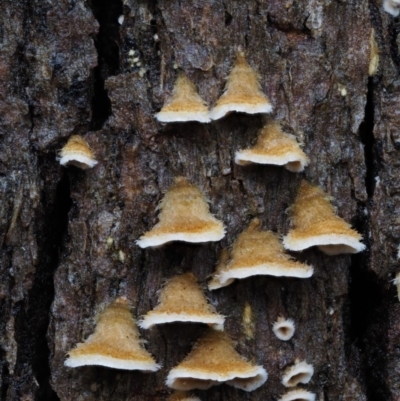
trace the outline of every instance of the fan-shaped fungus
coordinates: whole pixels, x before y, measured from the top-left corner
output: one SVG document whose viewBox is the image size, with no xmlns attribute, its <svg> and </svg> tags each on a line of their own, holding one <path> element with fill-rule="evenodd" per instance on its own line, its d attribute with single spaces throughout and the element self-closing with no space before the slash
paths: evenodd
<svg viewBox="0 0 400 401">
<path fill-rule="evenodd" d="M 85 170 L 94 167 L 98 162 L 94 159 L 94 155 L 85 139 L 78 135 L 73 135 L 68 141 L 65 145 L 60 152 L 60 157 L 59 161 L 61 165 L 66 166 L 72 165 L 79 168 Z"/>
<path fill-rule="evenodd" d="M 159 206 L 160 212 L 159 219 L 159 223 L 154 226 L 152 230 L 146 233 L 137 240 L 137 244 L 142 248 L 158 246 L 173 241 L 182 241 L 196 243 L 222 240 L 225 234 L 224 224 L 211 215 L 205 196 L 201 192 L 198 187 L 189 183 L 184 177 L 178 177 L 165 195 Z"/>
<path fill-rule="evenodd" d="M 174 86 L 172 98 L 163 106 L 160 112 L 155 115 L 156 119 L 162 122 L 174 122 L 197 121 L 205 123 L 210 122 L 209 111 L 204 101 L 198 94 L 195 86 L 182 71 L 178 76 Z"/>
<path fill-rule="evenodd" d="M 273 328 L 272 329 L 274 333 L 279 340 L 286 341 L 290 340 L 293 336 L 295 331 L 295 324 L 293 320 L 291 319 L 286 319 L 282 317 L 278 317 L 277 321 L 273 324 Z"/>
<path fill-rule="evenodd" d="M 255 146 L 251 148 L 238 151 L 235 155 L 235 164 L 244 165 L 251 163 L 276 165 L 283 166 L 288 170 L 292 172 L 301 172 L 308 165 L 309 160 L 305 153 L 301 149 L 294 136 L 284 133 L 281 129 L 280 125 L 276 122 L 270 122 L 260 130 L 257 142 Z"/>
<path fill-rule="evenodd" d="M 258 75 L 254 70 L 247 62 L 243 53 L 239 52 L 237 56 L 236 62 L 227 80 L 225 91 L 211 111 L 210 116 L 212 120 L 216 120 L 222 118 L 228 113 L 233 111 L 251 114 L 262 113 L 268 113 L 272 111 L 272 106 L 269 100 L 261 90 Z"/>
<path fill-rule="evenodd" d="M 303 389 L 296 389 L 287 392 L 278 400 L 281 401 L 315 401 L 316 395 Z"/>
<path fill-rule="evenodd" d="M 119 298 L 106 308 L 100 316 L 93 334 L 88 337 L 84 343 L 80 343 L 68 353 L 70 357 L 65 361 L 65 365 L 69 367 L 77 367 L 87 365 L 100 365 L 118 369 L 150 371 L 157 371 L 160 367 L 143 347 L 136 324 L 132 317 L 128 303 L 125 298 Z"/>
<path fill-rule="evenodd" d="M 294 387 L 301 383 L 306 385 L 310 381 L 314 373 L 314 369 L 313 366 L 303 361 L 296 360 L 294 365 L 291 366 L 286 369 L 282 378 L 282 384 L 287 387 Z"/>
<path fill-rule="evenodd" d="M 268 377 L 267 373 L 263 367 L 252 365 L 239 355 L 235 349 L 232 341 L 225 332 L 210 329 L 197 343 L 188 356 L 176 367 L 171 370 L 167 377 L 166 384 L 170 387 L 178 390 L 207 389 L 213 386 L 224 383 L 246 391 L 252 391 L 264 384 Z"/>
<path fill-rule="evenodd" d="M 223 329 L 224 320 L 224 316 L 218 314 L 213 306 L 208 303 L 205 296 L 197 282 L 196 277 L 191 273 L 187 273 L 182 275 L 176 276 L 169 280 L 161 291 L 159 299 L 159 304 L 151 311 L 147 313 L 139 324 L 140 327 L 146 329 L 156 324 L 160 324 L 179 321 L 184 322 L 197 322 L 212 325 L 218 329 Z"/>
<path fill-rule="evenodd" d="M 300 251 L 313 246 L 317 246 L 320 250 L 329 255 L 334 255 L 348 253 L 356 253 L 365 249 L 365 245 L 359 241 L 363 238 L 359 233 L 352 229 L 350 225 L 341 218 L 335 215 L 334 209 L 330 202 L 331 197 L 324 192 L 321 188 L 314 186 L 303 180 L 294 203 L 290 209 L 292 219 L 293 227 L 284 238 L 283 243 L 286 249 L 296 251 Z"/>
<path fill-rule="evenodd" d="M 310 277 L 313 273 L 313 268 L 300 262 L 293 261 L 290 255 L 286 254 L 277 236 L 273 233 L 269 231 L 260 231 L 261 222 L 257 218 L 250 223 L 249 227 L 240 234 L 233 246 L 232 253 L 232 257 L 229 263 L 225 266 L 216 271 L 212 283 L 213 288 L 218 288 L 224 286 L 233 279 L 240 279 L 256 275 L 266 275 L 305 278 Z"/>
</svg>

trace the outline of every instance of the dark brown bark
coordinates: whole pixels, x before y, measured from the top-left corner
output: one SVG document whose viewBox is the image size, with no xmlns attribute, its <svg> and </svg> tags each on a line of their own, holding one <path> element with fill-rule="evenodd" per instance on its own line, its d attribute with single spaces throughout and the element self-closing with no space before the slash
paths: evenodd
<svg viewBox="0 0 400 401">
<path fill-rule="evenodd" d="M 396 401 L 400 399 L 399 361 L 400 305 L 390 281 L 396 272 L 400 207 L 398 163 L 400 121 L 398 117 L 400 59 L 397 43 L 399 21 L 383 12 L 379 1 L 351 0 L 142 1 L 82 0 L 7 0 L 0 3 L 0 239 L 0 336 L 1 400 L 164 400 L 169 392 L 164 383 L 168 371 L 182 359 L 205 328 L 201 326 L 173 324 L 141 332 L 149 350 L 164 367 L 156 374 L 119 371 L 98 367 L 64 368 L 65 352 L 92 332 L 97 311 L 120 295 L 126 295 L 132 303 L 135 317 L 154 307 L 161 282 L 177 273 L 193 271 L 204 284 L 214 269 L 220 250 L 231 245 L 253 216 L 262 219 L 263 227 L 285 234 L 290 224 L 285 210 L 291 205 L 302 176 L 334 195 L 338 213 L 364 234 L 368 250 L 361 255 L 328 257 L 313 249 L 295 256 L 314 265 L 315 275 L 307 280 L 261 277 L 238 281 L 226 288 L 206 293 L 219 312 L 227 316 L 226 328 L 242 354 L 264 366 L 270 375 L 266 384 L 251 394 L 222 385 L 198 394 L 202 400 L 277 400 L 285 390 L 280 383 L 283 369 L 297 357 L 315 365 L 315 375 L 307 388 L 316 393 L 318 400 Z M 196 84 L 202 97 L 211 105 L 219 98 L 239 45 L 246 51 L 248 62 L 259 70 L 263 89 L 274 103 L 274 116 L 303 143 L 312 163 L 302 175 L 271 166 L 239 167 L 233 163 L 234 151 L 253 142 L 264 120 L 259 116 L 233 115 L 207 125 L 195 123 L 161 125 L 152 117 L 171 93 L 178 65 Z M 196 245 L 176 243 L 157 249 L 141 250 L 134 241 L 157 221 L 156 205 L 176 175 L 183 175 L 200 187 L 211 201 L 211 211 L 227 225 L 227 236 L 219 243 Z M 97 156 L 99 166 L 86 172 L 59 167 L 55 155 L 71 134 L 84 134 Z M 270 328 L 280 313 L 296 319 L 296 336 L 286 344 L 276 339 Z M 370 35 L 374 27 L 381 58 L 377 74 L 369 79 Z M 242 322 L 246 304 L 252 309 L 254 337 L 248 338 Z M 132 49 L 142 65 L 132 62 Z M 122 25 L 117 24 L 119 15 L 125 15 Z"/>
</svg>

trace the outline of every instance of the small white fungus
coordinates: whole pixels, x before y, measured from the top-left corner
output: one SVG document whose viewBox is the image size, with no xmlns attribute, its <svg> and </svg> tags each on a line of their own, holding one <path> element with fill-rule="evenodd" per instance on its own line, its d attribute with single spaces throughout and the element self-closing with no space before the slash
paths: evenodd
<svg viewBox="0 0 400 401">
<path fill-rule="evenodd" d="M 282 378 L 282 384 L 286 387 L 294 387 L 301 383 L 306 385 L 310 381 L 314 373 L 314 369 L 313 366 L 304 361 L 296 360 L 295 364 L 286 369 L 284 374 Z"/>
<path fill-rule="evenodd" d="M 282 317 L 278 317 L 277 321 L 273 324 L 273 331 L 277 338 L 283 341 L 287 341 L 291 339 L 293 337 L 295 330 L 295 324 L 293 320 L 291 319 L 286 319 Z"/>
</svg>

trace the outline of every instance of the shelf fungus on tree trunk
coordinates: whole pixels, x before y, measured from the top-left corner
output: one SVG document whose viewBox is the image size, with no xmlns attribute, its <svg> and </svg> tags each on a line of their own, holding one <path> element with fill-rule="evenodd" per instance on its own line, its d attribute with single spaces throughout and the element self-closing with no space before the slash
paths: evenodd
<svg viewBox="0 0 400 401">
<path fill-rule="evenodd" d="M 301 383 L 306 385 L 310 381 L 314 373 L 314 369 L 313 366 L 304 361 L 296 360 L 294 365 L 291 366 L 286 369 L 282 378 L 282 384 L 286 387 L 294 387 Z"/>
<path fill-rule="evenodd" d="M 341 218 L 337 216 L 331 203 L 331 197 L 320 188 L 309 183 L 303 179 L 294 203 L 289 209 L 291 214 L 293 227 L 284 238 L 283 241 L 285 248 L 293 251 L 300 251 L 313 246 L 317 246 L 321 251 L 328 255 L 333 255 L 349 253 L 357 253 L 365 249 L 365 245 L 361 243 L 362 236 Z"/>
<path fill-rule="evenodd" d="M 188 392 L 184 391 L 176 391 L 168 397 L 167 401 L 201 401 L 199 398 L 193 395 L 190 395 Z"/>
<path fill-rule="evenodd" d="M 208 283 L 208 289 L 211 290 L 219 289 L 219 288 L 227 286 L 232 283 L 235 279 L 233 278 L 228 279 L 224 282 L 223 286 L 219 278 L 219 272 L 223 271 L 226 267 L 229 261 L 229 249 L 225 248 L 221 250 L 221 251 L 218 262 L 216 268 L 216 270 L 211 279 Z"/>
<path fill-rule="evenodd" d="M 65 361 L 65 365 L 69 367 L 76 367 L 88 365 L 100 365 L 112 368 L 130 370 L 141 370 L 147 372 L 152 372 L 157 371 L 160 367 L 154 360 L 152 356 L 142 347 L 138 329 L 132 315 L 126 298 L 121 297 L 116 300 L 104 310 L 99 317 L 94 333 L 88 337 L 84 343 L 80 343 L 68 353 L 70 357 Z"/>
<path fill-rule="evenodd" d="M 174 86 L 172 98 L 163 106 L 160 112 L 155 115 L 156 119 L 162 122 L 176 122 L 197 121 L 205 123 L 210 122 L 209 112 L 205 102 L 199 95 L 194 84 L 189 80 L 185 74 L 182 71 L 178 76 Z"/>
<path fill-rule="evenodd" d="M 383 0 L 383 7 L 385 11 L 395 17 L 398 17 L 400 13 L 400 0 Z"/>
<path fill-rule="evenodd" d="M 223 328 L 225 317 L 218 314 L 213 306 L 209 304 L 197 281 L 196 277 L 191 273 L 187 273 L 182 275 L 176 276 L 169 280 L 161 291 L 158 305 L 153 310 L 148 312 L 139 323 L 140 328 L 147 329 L 156 324 L 160 324 L 180 321 L 183 322 L 195 322 L 208 324 L 213 326 L 214 328 L 222 330 Z"/>
<path fill-rule="evenodd" d="M 190 353 L 179 365 L 171 370 L 167 377 L 166 384 L 170 387 L 179 390 L 185 390 L 200 389 L 205 390 L 213 386 L 225 383 L 234 387 L 247 391 L 252 391 L 264 384 L 268 376 L 266 370 L 261 366 L 256 366 L 251 364 L 236 352 L 232 341 L 225 332 L 209 329 L 207 333 L 199 340 Z"/>
<path fill-rule="evenodd" d="M 280 316 L 274 324 L 272 329 L 274 333 L 279 340 L 286 341 L 290 340 L 293 336 L 295 332 L 295 324 L 293 320 L 291 319 L 284 319 L 286 318 Z"/>
<path fill-rule="evenodd" d="M 312 393 L 303 389 L 299 388 L 294 390 L 289 391 L 282 396 L 278 401 L 315 401 L 316 396 Z"/>
<path fill-rule="evenodd" d="M 250 163 L 265 164 L 269 164 L 283 166 L 288 170 L 292 172 L 301 172 L 308 165 L 309 160 L 305 153 L 301 149 L 294 136 L 283 132 L 278 122 L 270 122 L 260 130 L 257 142 L 255 146 L 251 148 L 238 151 L 235 155 L 235 162 L 239 165 L 246 165 Z"/>
<path fill-rule="evenodd" d="M 210 112 L 210 116 L 212 120 L 220 119 L 230 112 L 241 112 L 250 114 L 263 113 L 271 113 L 272 107 L 270 101 L 261 90 L 259 81 L 259 77 L 255 70 L 247 63 L 244 53 L 239 52 L 234 66 L 228 77 L 224 93 L 221 96 L 214 107 Z"/>
<path fill-rule="evenodd" d="M 78 135 L 73 135 L 68 141 L 65 145 L 60 152 L 60 156 L 59 161 L 61 165 L 66 166 L 72 165 L 79 168 L 85 170 L 94 167 L 97 163 L 94 157 L 93 153 L 85 139 Z"/>
<path fill-rule="evenodd" d="M 225 234 L 224 224 L 211 215 L 206 199 L 197 186 L 190 184 L 184 177 L 177 177 L 174 182 L 165 195 L 158 208 L 160 208 L 159 223 L 154 226 L 152 230 L 146 233 L 137 240 L 137 244 L 142 248 L 158 246 L 173 241 L 182 241 L 194 243 L 200 243 L 221 240 Z"/>
<path fill-rule="evenodd" d="M 261 231 L 260 228 L 261 223 L 259 219 L 253 219 L 248 228 L 243 231 L 238 237 L 235 242 L 232 249 L 232 259 L 225 265 L 220 263 L 210 282 L 209 289 L 214 289 L 223 287 L 228 285 L 235 279 L 241 279 L 256 275 L 266 275 L 305 278 L 311 277 L 313 273 L 313 268 L 305 264 L 292 260 L 291 256 L 285 253 L 284 249 L 279 240 L 278 236 L 270 231 Z"/>
</svg>

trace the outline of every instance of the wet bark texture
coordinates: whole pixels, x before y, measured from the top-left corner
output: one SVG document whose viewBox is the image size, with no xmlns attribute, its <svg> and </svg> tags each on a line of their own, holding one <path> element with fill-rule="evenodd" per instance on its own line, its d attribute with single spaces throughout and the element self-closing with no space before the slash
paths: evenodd
<svg viewBox="0 0 400 401">
<path fill-rule="evenodd" d="M 397 254 L 400 219 L 400 121 L 398 111 L 400 100 L 399 21 L 382 11 L 380 2 L 361 0 L 138 0 L 58 0 L 6 0 L 0 2 L 0 316 L 0 400 L 139 400 L 165 400 L 169 391 L 163 382 L 169 370 L 182 360 L 204 329 L 201 325 L 165 325 L 141 332 L 147 348 L 164 367 L 156 374 L 120 371 L 99 367 L 65 368 L 65 353 L 93 331 L 96 313 L 118 296 L 126 294 L 137 317 L 156 305 L 158 290 L 166 278 L 192 270 L 204 285 L 214 269 L 220 250 L 229 246 L 254 216 L 262 219 L 263 227 L 285 234 L 290 224 L 285 210 L 291 205 L 302 176 L 322 187 L 333 196 L 338 213 L 364 234 L 367 251 L 359 255 L 327 257 L 314 248 L 295 256 L 315 266 L 315 275 L 309 280 L 261 277 L 238 281 L 226 288 L 206 293 L 219 312 L 227 316 L 226 327 L 241 354 L 266 368 L 270 376 L 266 384 L 251 394 L 223 385 L 198 394 L 202 400 L 277 400 L 286 389 L 280 384 L 283 369 L 297 358 L 313 363 L 316 373 L 307 388 L 317 394 L 317 400 L 400 401 L 400 305 L 391 281 L 398 267 Z M 260 116 L 232 115 L 213 123 L 158 124 L 152 116 L 169 96 L 179 67 L 195 82 L 202 97 L 212 105 L 221 94 L 238 47 L 244 48 L 249 62 L 260 72 L 262 88 L 274 105 L 273 116 L 281 121 L 286 131 L 295 134 L 312 161 L 303 175 L 272 166 L 237 167 L 233 162 L 234 151 L 252 143 L 264 121 Z M 227 225 L 227 235 L 221 242 L 198 245 L 174 243 L 158 249 L 141 250 L 134 241 L 157 222 L 156 207 L 174 177 L 181 174 L 199 186 L 210 200 L 211 211 Z M 56 160 L 57 153 L 71 134 L 85 135 L 100 163 L 88 172 L 60 167 Z M 290 342 L 281 342 L 273 334 L 270 327 L 280 314 L 294 319 L 298 330 Z M 372 28 L 379 51 L 379 69 L 373 77 L 368 77 Z M 252 320 L 244 324 L 242 312 L 250 307 Z"/>
</svg>

